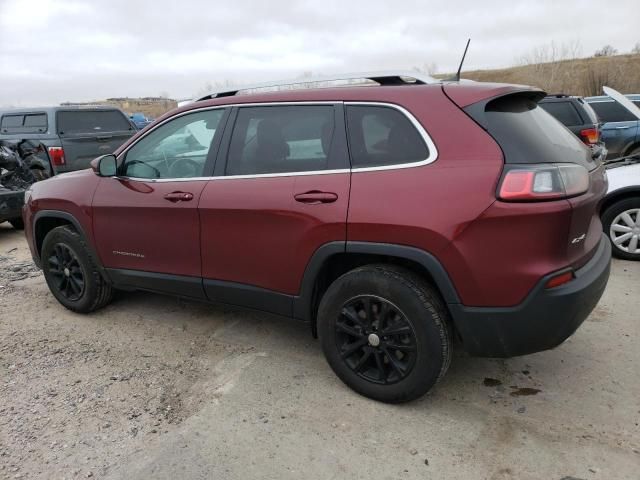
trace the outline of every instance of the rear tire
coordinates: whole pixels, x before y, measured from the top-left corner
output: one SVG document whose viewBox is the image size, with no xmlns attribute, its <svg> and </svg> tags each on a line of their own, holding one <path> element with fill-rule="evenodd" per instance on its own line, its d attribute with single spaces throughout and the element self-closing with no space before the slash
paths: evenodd
<svg viewBox="0 0 640 480">
<path fill-rule="evenodd" d="M 357 392 L 367 397 L 387 403 L 399 403 L 419 398 L 430 390 L 446 373 L 451 359 L 451 331 L 448 311 L 437 292 L 424 280 L 407 269 L 388 265 L 368 265 L 350 271 L 333 282 L 321 300 L 318 312 L 318 332 L 323 351 L 331 368 L 342 381 Z"/>
<path fill-rule="evenodd" d="M 15 219 L 10 219 L 9 222 L 16 230 L 23 230 L 24 228 L 24 223 L 22 218 L 13 218 Z"/>
<path fill-rule="evenodd" d="M 602 215 L 603 230 L 610 240 L 612 245 L 612 254 L 619 258 L 629 260 L 640 260 L 640 197 L 632 197 L 617 202 L 607 208 Z M 629 224 L 630 219 L 635 225 L 633 226 Z M 630 233 L 629 239 L 624 237 Z"/>
<path fill-rule="evenodd" d="M 82 236 L 69 226 L 61 226 L 52 229 L 44 238 L 41 255 L 42 265 L 45 278 L 50 290 L 54 296 L 63 306 L 72 311 L 80 313 L 88 313 L 103 307 L 111 301 L 113 294 L 112 286 L 102 277 L 94 260 Z"/>
</svg>

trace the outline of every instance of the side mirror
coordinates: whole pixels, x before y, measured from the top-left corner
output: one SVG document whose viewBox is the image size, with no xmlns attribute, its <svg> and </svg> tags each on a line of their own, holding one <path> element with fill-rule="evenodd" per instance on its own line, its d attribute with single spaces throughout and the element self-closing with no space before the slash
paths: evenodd
<svg viewBox="0 0 640 480">
<path fill-rule="evenodd" d="M 91 167 L 95 173 L 99 176 L 104 177 L 111 177 L 116 176 L 117 172 L 117 160 L 114 154 L 107 154 L 99 157 L 91 161 Z"/>
</svg>

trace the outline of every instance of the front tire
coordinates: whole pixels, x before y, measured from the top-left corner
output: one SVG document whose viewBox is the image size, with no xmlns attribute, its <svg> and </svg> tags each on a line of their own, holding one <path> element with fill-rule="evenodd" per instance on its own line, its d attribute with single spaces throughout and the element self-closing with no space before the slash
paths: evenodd
<svg viewBox="0 0 640 480">
<path fill-rule="evenodd" d="M 367 397 L 387 403 L 399 403 L 419 398 L 430 390 L 445 374 L 451 359 L 451 331 L 448 312 L 437 292 L 421 278 L 410 271 L 400 267 L 385 265 L 368 265 L 348 272 L 333 282 L 321 300 L 318 312 L 318 332 L 323 351 L 331 368 L 342 381 L 357 392 Z"/>
<path fill-rule="evenodd" d="M 629 260 L 640 260 L 640 197 L 634 197 L 622 200 L 615 203 L 606 209 L 602 216 L 603 229 L 611 241 L 613 255 L 619 258 Z"/>
<path fill-rule="evenodd" d="M 101 275 L 81 235 L 68 226 L 61 226 L 51 230 L 44 239 L 41 254 L 43 272 L 50 290 L 54 296 L 63 306 L 72 311 L 80 313 L 88 313 L 103 307 L 111 301 L 113 294 L 112 288 Z"/>
</svg>

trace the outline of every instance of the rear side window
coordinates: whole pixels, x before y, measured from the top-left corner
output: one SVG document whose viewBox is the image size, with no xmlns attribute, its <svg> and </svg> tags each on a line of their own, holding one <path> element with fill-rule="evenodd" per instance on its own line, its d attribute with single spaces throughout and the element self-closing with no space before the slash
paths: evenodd
<svg viewBox="0 0 640 480">
<path fill-rule="evenodd" d="M 352 167 L 357 168 L 395 165 L 426 160 L 430 154 L 422 137 L 408 118 L 396 108 L 380 106 L 347 105 L 347 120 Z"/>
<path fill-rule="evenodd" d="M 634 121 L 638 119 L 630 113 L 625 107 L 614 101 L 605 101 L 601 102 L 591 102 L 590 104 L 597 114 L 603 123 L 612 122 L 617 122 Z"/>
<path fill-rule="evenodd" d="M 482 111 L 478 111 L 479 105 L 472 105 L 464 109 L 492 135 L 502 148 L 506 163 L 578 163 L 590 169 L 595 165 L 588 149 L 577 137 L 542 108 L 538 104 L 528 93 L 517 93 L 498 98 L 487 103 Z"/>
<path fill-rule="evenodd" d="M 281 106 L 243 107 L 239 108 L 231 140 L 226 169 L 226 175 L 246 175 L 327 170 L 329 166 L 330 154 L 335 128 L 334 107 L 330 105 L 306 105 L 302 106 Z"/>
<path fill-rule="evenodd" d="M 57 115 L 57 126 L 59 134 L 86 134 L 90 133 L 99 134 L 107 132 L 116 132 L 134 130 L 128 119 L 119 110 L 78 110 L 76 111 L 60 111 Z"/>
<path fill-rule="evenodd" d="M 582 124 L 583 122 L 574 106 L 569 100 L 565 102 L 555 102 L 541 103 L 540 106 L 566 126 L 577 126 Z"/>
<path fill-rule="evenodd" d="M 0 132 L 10 134 L 17 133 L 43 133 L 47 131 L 47 117 L 46 113 L 32 113 L 28 114 L 8 115 L 3 116 L 0 122 Z"/>
</svg>

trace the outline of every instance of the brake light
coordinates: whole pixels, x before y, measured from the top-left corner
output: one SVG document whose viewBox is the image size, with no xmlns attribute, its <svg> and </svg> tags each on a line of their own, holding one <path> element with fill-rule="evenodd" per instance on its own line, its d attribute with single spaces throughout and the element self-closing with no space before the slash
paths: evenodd
<svg viewBox="0 0 640 480">
<path fill-rule="evenodd" d="M 575 164 L 542 164 L 522 165 L 506 165 L 498 191 L 498 198 L 505 201 L 533 201 L 554 200 L 579 195 L 587 191 L 589 187 L 589 174 L 586 168 Z"/>
<path fill-rule="evenodd" d="M 546 289 L 554 288 L 569 282 L 574 279 L 574 275 L 572 271 L 570 271 L 555 276 L 548 280 L 545 285 Z"/>
<path fill-rule="evenodd" d="M 65 165 L 64 151 L 62 147 L 48 147 L 48 151 L 51 161 L 54 166 L 61 166 Z"/>
<path fill-rule="evenodd" d="M 599 133 L 597 128 L 587 128 L 589 129 L 584 129 L 580 131 L 580 136 L 582 140 L 585 144 L 590 145 L 597 144 L 599 140 Z"/>
</svg>

